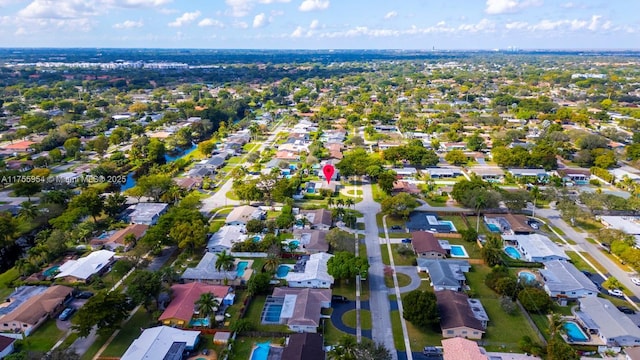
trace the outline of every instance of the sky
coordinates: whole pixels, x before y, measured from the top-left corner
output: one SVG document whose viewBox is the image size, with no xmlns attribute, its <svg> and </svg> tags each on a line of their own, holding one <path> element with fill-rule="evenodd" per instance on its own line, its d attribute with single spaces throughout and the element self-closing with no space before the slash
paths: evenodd
<svg viewBox="0 0 640 360">
<path fill-rule="evenodd" d="M 456 49 L 636 49 L 640 46 L 640 1 L 636 0 L 384 0 L 0 0 L 0 47 L 71 47 L 265 49 Z"/>
</svg>

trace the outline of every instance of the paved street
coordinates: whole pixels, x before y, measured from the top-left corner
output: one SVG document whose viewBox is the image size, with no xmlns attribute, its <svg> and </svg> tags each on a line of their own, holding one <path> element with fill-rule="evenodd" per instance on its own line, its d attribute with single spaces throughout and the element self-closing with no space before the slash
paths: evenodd
<svg viewBox="0 0 640 360">
<path fill-rule="evenodd" d="M 373 200 L 370 183 L 362 186 L 363 192 L 363 199 L 360 203 L 356 204 L 356 210 L 360 211 L 364 216 L 365 228 L 365 241 L 367 249 L 367 254 L 370 265 L 368 277 L 370 288 L 369 304 L 372 318 L 372 339 L 376 342 L 383 344 L 391 353 L 396 360 L 397 355 L 393 339 L 393 335 L 391 326 L 390 307 L 388 297 L 388 289 L 385 284 L 383 271 L 384 267 L 381 256 L 377 222 L 376 221 L 376 215 L 380 210 L 380 205 Z"/>
</svg>

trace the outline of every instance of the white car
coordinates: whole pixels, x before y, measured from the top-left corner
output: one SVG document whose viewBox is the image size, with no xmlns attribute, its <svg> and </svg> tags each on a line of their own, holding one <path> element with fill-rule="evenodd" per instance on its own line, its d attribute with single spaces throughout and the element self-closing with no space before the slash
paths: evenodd
<svg viewBox="0 0 640 360">
<path fill-rule="evenodd" d="M 624 297 L 624 293 L 619 289 L 608 289 L 608 294 L 613 296 L 620 297 Z"/>
<path fill-rule="evenodd" d="M 637 286 L 640 286 L 640 278 L 636 277 L 631 277 L 630 279 L 632 283 L 633 283 Z"/>
</svg>

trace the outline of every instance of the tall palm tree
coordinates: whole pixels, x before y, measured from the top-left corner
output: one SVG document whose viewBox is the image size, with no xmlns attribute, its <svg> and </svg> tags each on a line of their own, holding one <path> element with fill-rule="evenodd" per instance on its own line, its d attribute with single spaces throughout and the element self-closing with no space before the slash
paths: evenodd
<svg viewBox="0 0 640 360">
<path fill-rule="evenodd" d="M 565 322 L 560 315 L 556 313 L 552 313 L 549 322 L 549 328 L 550 338 L 552 338 L 565 332 L 564 324 Z"/>
<path fill-rule="evenodd" d="M 329 208 L 332 207 L 335 203 L 334 199 L 331 197 L 330 196 L 327 200 L 327 204 Z"/>
<path fill-rule="evenodd" d="M 222 270 L 227 271 L 231 271 L 234 267 L 234 263 L 235 259 L 232 255 L 227 253 L 226 250 L 218 254 L 218 256 L 215 263 L 215 267 L 218 272 Z"/>
<path fill-rule="evenodd" d="M 34 219 L 40 215 L 40 211 L 34 203 L 27 201 L 20 203 L 20 210 L 18 211 L 18 215 L 23 218 L 27 220 L 31 220 Z"/>
<path fill-rule="evenodd" d="M 336 202 L 336 205 L 340 207 L 342 207 L 346 204 L 345 203 L 344 199 L 340 198 L 338 198 Z"/>
<path fill-rule="evenodd" d="M 275 272 L 278 267 L 280 263 L 280 259 L 274 254 L 269 254 L 266 259 L 263 267 L 265 271 L 271 272 Z"/>
<path fill-rule="evenodd" d="M 330 350 L 328 354 L 328 359 L 333 360 L 353 360 L 357 359 L 357 343 L 355 338 L 350 336 L 343 336 L 336 347 Z"/>
<path fill-rule="evenodd" d="M 531 190 L 531 195 L 533 198 L 533 202 L 532 217 L 535 217 L 535 211 L 537 202 L 537 198 L 540 196 L 541 192 L 538 186 L 533 186 Z"/>
<path fill-rule="evenodd" d="M 355 208 L 355 201 L 351 198 L 347 198 L 345 201 L 345 205 L 348 207 L 354 206 Z"/>
<path fill-rule="evenodd" d="M 479 229 L 480 215 L 480 209 L 485 207 L 487 202 L 483 192 L 477 196 L 475 204 L 476 215 L 477 215 L 476 233 L 478 233 Z"/>
</svg>

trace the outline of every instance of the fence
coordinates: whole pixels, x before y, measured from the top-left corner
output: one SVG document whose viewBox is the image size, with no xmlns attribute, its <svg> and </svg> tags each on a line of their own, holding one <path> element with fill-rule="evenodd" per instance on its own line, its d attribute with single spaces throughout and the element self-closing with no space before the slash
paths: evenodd
<svg viewBox="0 0 640 360">
<path fill-rule="evenodd" d="M 265 258 L 269 255 L 267 253 L 257 252 L 231 252 L 230 254 L 235 257 L 240 257 L 244 258 L 249 257 L 261 258 Z"/>
<path fill-rule="evenodd" d="M 529 314 L 524 308 L 518 299 L 517 301 L 516 299 L 516 303 L 520 309 L 525 318 L 532 328 L 533 328 L 541 342 L 546 346 L 547 343 L 546 340 L 536 325 L 531 318 Z"/>
</svg>

